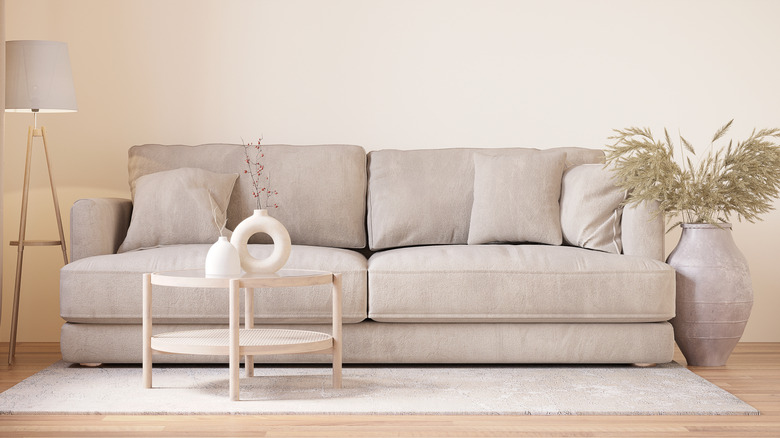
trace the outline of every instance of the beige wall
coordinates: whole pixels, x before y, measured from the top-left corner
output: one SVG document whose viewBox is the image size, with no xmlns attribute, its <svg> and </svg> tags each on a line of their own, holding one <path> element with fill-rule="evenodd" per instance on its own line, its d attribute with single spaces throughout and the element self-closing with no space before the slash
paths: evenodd
<svg viewBox="0 0 780 438">
<path fill-rule="evenodd" d="M 4 133 L 5 127 L 4 117 L 0 117 L 0 245 L 4 245 L 3 220 L 3 177 L 4 173 L 3 168 Z M 5 45 L 3 42 L 0 46 L 0 106 L 4 113 L 5 103 Z M 5 41 L 5 0 L 0 0 L 0 42 Z M 0 266 L 4 266 L 3 250 L 0 250 Z M 0 315 L 2 315 L 3 306 L 2 305 L 2 293 L 0 290 Z M 3 285 L 3 268 L 0 269 L 0 285 Z"/>
<path fill-rule="evenodd" d="M 127 196 L 126 151 L 132 144 L 233 142 L 263 134 L 267 143 L 354 143 L 370 149 L 466 146 L 602 147 L 613 128 L 639 125 L 681 131 L 703 151 L 715 129 L 735 117 L 734 137 L 742 137 L 754 127 L 780 126 L 780 83 L 777 79 L 780 1 L 517 1 L 399 0 L 375 1 L 7 0 L 6 9 L 7 39 L 57 39 L 69 43 L 80 112 L 41 116 L 49 134 L 60 196 L 65 212 L 78 197 Z M 743 341 L 780 341 L 780 275 L 774 252 L 780 245 L 780 213 L 772 213 L 761 224 L 736 224 L 734 235 L 752 267 L 756 304 Z M 56 247 L 27 250 L 19 341 L 57 341 L 59 334 L 57 271 L 61 264 Z M 31 117 L 8 113 L 4 170 L 6 237 L 17 233 L 25 133 Z M 31 239 L 56 235 L 42 161 L 36 157 L 30 231 Z M 5 291 L 12 290 L 15 253 L 4 241 Z M 11 296 L 5 292 L 0 340 L 7 340 Z M 669 236 L 669 249 L 677 241 L 674 233 Z"/>
</svg>

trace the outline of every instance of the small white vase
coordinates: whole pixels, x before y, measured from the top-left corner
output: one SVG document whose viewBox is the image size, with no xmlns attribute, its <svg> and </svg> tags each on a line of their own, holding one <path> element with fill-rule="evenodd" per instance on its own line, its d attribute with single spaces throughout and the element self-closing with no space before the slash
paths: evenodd
<svg viewBox="0 0 780 438">
<path fill-rule="evenodd" d="M 248 273 L 274 273 L 283 267 L 289 258 L 291 247 L 291 240 L 288 232 L 281 222 L 270 216 L 266 209 L 256 209 L 252 216 L 241 222 L 234 230 L 230 242 L 238 250 L 241 266 Z M 272 254 L 264 259 L 257 259 L 251 256 L 247 249 L 247 243 L 250 237 L 257 233 L 264 233 L 270 236 L 274 245 Z"/>
<path fill-rule="evenodd" d="M 208 277 L 236 277 L 241 275 L 241 267 L 239 253 L 238 251 L 225 236 L 220 236 L 217 242 L 212 245 L 207 253 L 205 265 L 205 275 Z"/>
</svg>

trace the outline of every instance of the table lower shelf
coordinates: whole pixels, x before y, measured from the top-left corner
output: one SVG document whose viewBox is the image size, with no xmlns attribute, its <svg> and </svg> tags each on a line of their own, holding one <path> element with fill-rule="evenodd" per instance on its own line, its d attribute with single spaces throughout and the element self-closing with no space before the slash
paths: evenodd
<svg viewBox="0 0 780 438">
<path fill-rule="evenodd" d="M 324 352 L 329 351 L 333 346 L 333 337 L 326 333 L 298 330 L 272 329 L 239 329 L 239 355 L 258 355 Z M 151 347 L 153 351 L 169 353 L 211 355 L 229 355 L 229 329 L 211 329 L 207 330 L 181 331 L 164 333 L 152 336 Z"/>
</svg>

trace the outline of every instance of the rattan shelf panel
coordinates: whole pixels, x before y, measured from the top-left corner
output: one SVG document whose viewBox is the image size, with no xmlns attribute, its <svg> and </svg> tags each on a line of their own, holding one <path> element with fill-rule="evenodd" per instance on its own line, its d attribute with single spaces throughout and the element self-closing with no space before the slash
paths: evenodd
<svg viewBox="0 0 780 438">
<path fill-rule="evenodd" d="M 318 332 L 295 330 L 273 329 L 240 329 L 239 334 L 239 355 L 246 355 L 283 354 L 327 351 L 333 347 L 333 339 L 331 335 Z M 152 337 L 151 346 L 153 350 L 160 352 L 188 354 L 206 354 L 229 355 L 229 329 L 214 329 L 212 330 L 200 330 L 163 333 Z"/>
</svg>

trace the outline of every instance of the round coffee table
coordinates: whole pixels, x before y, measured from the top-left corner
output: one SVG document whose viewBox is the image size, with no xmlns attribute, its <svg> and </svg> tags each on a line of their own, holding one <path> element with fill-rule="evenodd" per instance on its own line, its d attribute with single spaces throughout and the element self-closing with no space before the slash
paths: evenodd
<svg viewBox="0 0 780 438">
<path fill-rule="evenodd" d="M 234 278 L 206 277 L 203 269 L 148 273 L 143 275 L 143 381 L 146 388 L 152 388 L 152 352 L 186 354 L 229 355 L 230 391 L 230 400 L 239 400 L 239 366 L 240 356 L 245 356 L 246 377 L 254 376 L 254 355 L 309 353 L 332 354 L 334 388 L 340 388 L 342 380 L 342 283 L 341 274 L 321 271 L 283 269 L 273 274 L 256 274 L 246 273 Z M 273 329 L 254 329 L 254 288 L 303 287 L 323 284 L 332 284 L 332 334 L 299 330 Z M 152 336 L 152 285 L 178 287 L 227 289 L 229 298 L 229 329 L 195 330 L 164 333 Z M 240 300 L 239 291 L 245 289 L 245 324 L 243 329 L 239 328 Z"/>
</svg>

